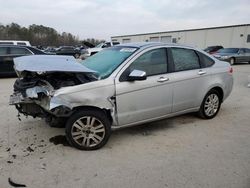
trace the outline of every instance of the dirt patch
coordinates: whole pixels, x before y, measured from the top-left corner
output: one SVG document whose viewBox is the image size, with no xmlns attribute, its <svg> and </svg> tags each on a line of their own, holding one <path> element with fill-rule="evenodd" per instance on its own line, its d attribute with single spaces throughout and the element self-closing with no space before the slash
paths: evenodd
<svg viewBox="0 0 250 188">
<path fill-rule="evenodd" d="M 58 136 L 51 137 L 49 140 L 50 142 L 56 144 L 54 145 L 62 144 L 64 146 L 70 146 L 65 136 L 63 135 L 56 135 Z"/>
</svg>

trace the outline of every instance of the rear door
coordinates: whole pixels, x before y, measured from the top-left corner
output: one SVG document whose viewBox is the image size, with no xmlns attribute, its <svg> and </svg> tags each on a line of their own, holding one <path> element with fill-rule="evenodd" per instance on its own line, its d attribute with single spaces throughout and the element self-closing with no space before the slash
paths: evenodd
<svg viewBox="0 0 250 188">
<path fill-rule="evenodd" d="M 204 97 L 208 87 L 209 73 L 209 68 L 204 67 L 200 60 L 199 54 L 195 50 L 183 48 L 178 48 L 174 47 L 171 48 L 172 60 L 174 71 L 173 76 L 174 74 L 173 95 L 173 112 L 177 112 L 199 107 Z"/>
</svg>

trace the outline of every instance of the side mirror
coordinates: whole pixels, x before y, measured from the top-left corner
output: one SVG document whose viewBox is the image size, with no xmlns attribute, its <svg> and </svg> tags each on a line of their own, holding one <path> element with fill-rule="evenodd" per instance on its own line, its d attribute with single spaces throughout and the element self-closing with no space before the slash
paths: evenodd
<svg viewBox="0 0 250 188">
<path fill-rule="evenodd" d="M 129 74 L 128 79 L 128 81 L 133 81 L 146 80 L 147 76 L 146 77 L 146 72 L 144 71 L 138 70 L 134 70 Z"/>
</svg>

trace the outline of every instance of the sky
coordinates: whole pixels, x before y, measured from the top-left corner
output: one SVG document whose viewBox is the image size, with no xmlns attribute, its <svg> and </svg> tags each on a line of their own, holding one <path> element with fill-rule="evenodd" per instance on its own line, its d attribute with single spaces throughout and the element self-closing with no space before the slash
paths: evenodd
<svg viewBox="0 0 250 188">
<path fill-rule="evenodd" d="M 77 36 L 81 39 L 92 38 L 110 40 L 111 36 L 131 34 L 168 31 L 183 29 L 192 29 L 206 27 L 221 26 L 239 24 L 250 24 L 250 0 L 218 0 L 216 1 L 210 0 L 124 0 L 0 0 L 0 24 L 8 24 L 13 22 L 26 27 L 32 24 L 42 25 L 54 28 L 59 32 L 69 32 Z"/>
</svg>

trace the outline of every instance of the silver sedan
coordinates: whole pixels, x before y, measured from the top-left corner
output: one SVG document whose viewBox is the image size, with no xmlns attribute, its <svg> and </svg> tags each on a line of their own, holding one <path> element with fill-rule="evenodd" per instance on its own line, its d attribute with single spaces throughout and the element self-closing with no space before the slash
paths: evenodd
<svg viewBox="0 0 250 188">
<path fill-rule="evenodd" d="M 10 100 L 10 104 L 15 105 L 20 112 L 35 117 L 44 117 L 47 119 L 54 119 L 56 123 L 66 127 L 66 136 L 70 144 L 78 149 L 87 150 L 91 150 L 100 148 L 105 145 L 111 134 L 111 130 L 135 125 L 192 112 L 197 112 L 199 116 L 205 119 L 209 119 L 214 118 L 219 111 L 222 103 L 230 95 L 233 85 L 232 67 L 226 62 L 221 61 L 200 50 L 191 47 L 179 45 L 169 45 L 161 43 L 139 43 L 135 44 L 124 44 L 108 48 L 90 57 L 80 63 L 72 63 L 69 67 L 69 60 L 62 57 L 55 62 L 55 59 L 50 62 L 51 56 L 47 57 L 47 61 L 40 60 L 43 64 L 43 70 L 35 67 L 33 61 L 38 61 L 38 59 L 17 59 L 16 70 L 22 77 L 29 75 L 29 81 L 32 77 L 39 85 L 32 85 L 27 89 L 28 83 L 15 85 L 25 85 L 27 88 L 16 89 Z M 58 84 L 54 84 L 55 76 L 55 72 L 60 72 L 69 73 L 72 77 L 72 82 L 65 82 L 70 81 L 70 77 L 63 76 L 65 80 L 56 79 Z M 74 77 L 75 81 L 79 76 L 79 71 L 82 77 L 79 81 L 73 82 L 73 71 L 77 72 Z M 29 69 L 25 62 L 32 63 L 33 67 Z M 54 63 L 54 66 L 48 65 L 48 70 L 46 71 L 46 63 Z M 37 81 L 42 78 L 47 81 Z M 21 82 L 28 79 L 22 79 L 18 81 Z M 59 62 L 64 63 L 62 67 Z M 46 73 L 46 77 L 41 75 Z M 33 74 L 27 74 L 32 71 Z M 34 74 L 37 70 L 38 74 Z"/>
</svg>

